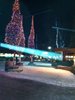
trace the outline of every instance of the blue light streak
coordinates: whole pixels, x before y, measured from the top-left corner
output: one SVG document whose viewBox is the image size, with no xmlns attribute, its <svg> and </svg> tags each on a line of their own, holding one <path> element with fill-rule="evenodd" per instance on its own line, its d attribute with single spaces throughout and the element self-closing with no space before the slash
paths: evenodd
<svg viewBox="0 0 75 100">
<path fill-rule="evenodd" d="M 60 53 L 52 52 L 48 52 L 43 50 L 33 49 L 24 47 L 26 48 L 18 46 L 16 46 L 4 43 L 0 43 L 0 47 L 6 48 L 11 50 L 20 51 L 18 52 L 26 53 L 34 55 L 40 56 L 44 58 L 48 58 L 62 61 L 63 59 L 63 55 Z"/>
</svg>

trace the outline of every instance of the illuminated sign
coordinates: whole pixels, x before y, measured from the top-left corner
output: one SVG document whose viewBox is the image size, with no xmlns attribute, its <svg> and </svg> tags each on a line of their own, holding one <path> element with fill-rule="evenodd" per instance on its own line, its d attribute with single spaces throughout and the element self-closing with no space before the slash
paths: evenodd
<svg viewBox="0 0 75 100">
<path fill-rule="evenodd" d="M 28 48 L 24 47 L 26 48 L 23 47 L 11 45 L 10 44 L 0 43 L 0 46 L 8 49 L 17 51 L 30 54 L 40 56 L 46 58 L 48 58 L 62 61 L 63 60 L 63 56 L 62 53 L 50 52 L 49 52 L 42 50 L 34 49 Z"/>
</svg>

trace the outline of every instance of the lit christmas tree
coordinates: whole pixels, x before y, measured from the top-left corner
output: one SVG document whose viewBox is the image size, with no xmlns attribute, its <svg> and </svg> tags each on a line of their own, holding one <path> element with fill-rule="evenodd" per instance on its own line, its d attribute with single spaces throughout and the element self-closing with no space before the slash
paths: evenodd
<svg viewBox="0 0 75 100">
<path fill-rule="evenodd" d="M 23 27 L 23 17 L 20 12 L 20 7 L 19 0 L 15 0 L 14 4 L 13 5 L 13 10 L 12 8 L 13 13 L 11 17 L 11 20 L 6 27 L 5 39 L 4 40 L 6 43 L 14 45 L 23 46 L 24 48 L 25 44 L 25 39 Z M 20 57 L 21 53 L 17 52 L 16 53 L 20 54 L 19 55 L 18 60 L 19 63 L 21 63 L 21 55 Z M 17 62 L 16 61 L 15 55 L 15 52 L 14 52 L 14 56 L 13 60 L 14 62 L 14 66 Z"/>
<path fill-rule="evenodd" d="M 35 37 L 34 24 L 34 16 L 32 16 L 32 20 L 31 25 L 30 34 L 28 40 L 28 47 L 31 48 L 35 48 Z M 33 62 L 33 55 L 30 55 L 30 58 L 32 64 Z"/>
<path fill-rule="evenodd" d="M 35 37 L 34 24 L 34 16 L 32 16 L 32 21 L 31 25 L 30 34 L 28 40 L 28 47 L 31 48 L 35 48 L 35 40 L 34 42 Z"/>
<path fill-rule="evenodd" d="M 13 10 L 12 8 L 13 12 L 13 13 L 11 17 L 11 20 L 6 27 L 5 40 L 5 42 L 10 44 L 15 45 L 23 46 L 24 48 L 25 44 L 25 39 L 23 27 L 23 17 L 20 12 L 20 7 L 19 0 L 15 0 L 15 1 L 13 5 Z"/>
</svg>

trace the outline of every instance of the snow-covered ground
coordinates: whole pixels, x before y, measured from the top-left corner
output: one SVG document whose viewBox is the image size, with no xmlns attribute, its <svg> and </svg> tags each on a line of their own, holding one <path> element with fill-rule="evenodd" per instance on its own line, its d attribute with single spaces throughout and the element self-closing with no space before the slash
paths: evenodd
<svg viewBox="0 0 75 100">
<path fill-rule="evenodd" d="M 68 71 L 59 69 L 56 69 L 50 66 L 51 67 L 47 66 L 49 67 L 42 67 L 38 66 L 40 67 L 34 66 L 28 66 L 28 62 L 25 62 L 27 63 L 22 66 L 19 66 L 23 68 L 23 71 L 21 72 L 3 72 L 1 71 L 0 73 L 4 75 L 6 75 L 10 77 L 20 78 L 24 79 L 28 79 L 42 82 L 48 84 L 52 84 L 60 86 L 64 87 L 62 86 L 69 87 L 75 87 L 75 75 L 72 73 Z"/>
</svg>

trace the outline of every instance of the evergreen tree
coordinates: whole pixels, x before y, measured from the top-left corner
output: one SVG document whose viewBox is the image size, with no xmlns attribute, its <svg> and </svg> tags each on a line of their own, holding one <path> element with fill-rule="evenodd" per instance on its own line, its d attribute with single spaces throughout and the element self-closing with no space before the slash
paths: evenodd
<svg viewBox="0 0 75 100">
<path fill-rule="evenodd" d="M 11 19 L 7 26 L 6 27 L 6 28 L 5 32 L 6 30 L 5 37 L 4 41 L 9 44 L 14 45 L 22 46 L 25 47 L 25 39 L 23 27 L 23 16 L 21 15 L 20 8 L 19 0 L 15 0 L 14 4 L 13 5 L 13 10 L 12 8 L 13 13 L 11 17 Z M 15 60 L 16 62 L 15 53 L 14 51 L 14 59 L 13 57 L 14 65 L 16 64 Z M 17 52 L 19 55 L 19 64 L 21 62 L 21 58 L 20 54 L 22 53 Z"/>
<path fill-rule="evenodd" d="M 31 25 L 30 34 L 28 40 L 28 47 L 31 48 L 35 48 L 35 40 L 34 42 L 35 37 L 34 24 L 34 16 L 32 16 L 32 20 Z"/>
<path fill-rule="evenodd" d="M 30 34 L 28 40 L 28 47 L 31 48 L 35 48 L 35 40 L 34 42 L 35 37 L 34 24 L 34 16 L 32 16 L 32 20 L 31 25 Z M 30 56 L 31 62 L 32 64 L 33 62 L 33 55 Z"/>
</svg>

